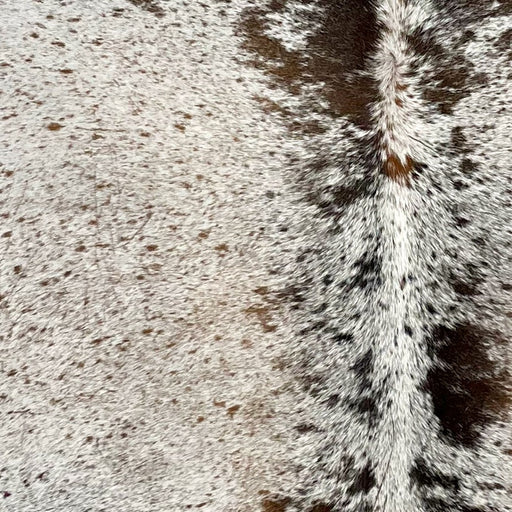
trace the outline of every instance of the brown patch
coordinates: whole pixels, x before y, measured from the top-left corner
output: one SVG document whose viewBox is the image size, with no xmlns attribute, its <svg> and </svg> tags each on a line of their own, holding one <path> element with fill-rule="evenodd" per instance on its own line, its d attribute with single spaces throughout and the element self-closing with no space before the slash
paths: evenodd
<svg viewBox="0 0 512 512">
<path fill-rule="evenodd" d="M 57 131 L 61 129 L 64 126 L 57 122 L 52 122 L 47 125 L 47 129 L 51 131 Z"/>
<path fill-rule="evenodd" d="M 425 85 L 422 95 L 426 101 L 435 105 L 442 114 L 452 114 L 455 105 L 462 99 L 472 92 L 470 85 L 474 85 L 472 74 L 475 66 L 462 55 L 451 53 L 442 47 L 436 40 L 436 31 L 432 29 L 417 28 L 413 33 L 406 35 L 410 47 L 418 57 L 416 64 L 417 68 L 422 61 L 428 60 L 433 62 L 433 70 L 421 78 Z M 461 32 L 460 38 L 464 37 Z"/>
<path fill-rule="evenodd" d="M 304 434 L 312 432 L 317 432 L 320 430 L 314 424 L 310 423 L 302 423 L 297 425 L 293 428 L 299 433 Z"/>
<path fill-rule="evenodd" d="M 365 70 L 367 61 L 375 49 L 380 30 L 374 7 L 370 2 L 361 5 L 360 0 L 346 0 L 342 2 L 333 2 L 329 0 L 319 0 L 316 4 L 317 10 L 302 20 L 306 28 L 314 22 L 304 50 L 289 50 L 279 41 L 266 34 L 267 28 L 272 25 L 269 15 L 276 13 L 286 14 L 288 0 L 273 2 L 264 7 L 247 9 L 244 13 L 239 28 L 245 40 L 242 46 L 256 56 L 251 62 L 254 66 L 267 72 L 279 85 L 295 95 L 301 95 L 309 85 L 319 85 L 320 92 L 330 105 L 325 109 L 319 102 L 314 106 L 308 102 L 309 106 L 319 112 L 334 117 L 344 117 L 363 128 L 368 129 L 372 124 L 370 105 L 378 96 L 374 79 L 360 72 Z M 304 130 L 309 133 L 321 133 L 324 128 L 320 125 L 297 120 L 293 130 Z M 265 106 L 266 110 L 297 117 L 269 101 Z"/>
<path fill-rule="evenodd" d="M 334 506 L 328 504 L 322 503 L 316 503 L 312 508 L 307 511 L 310 512 L 335 512 Z"/>
<path fill-rule="evenodd" d="M 235 405 L 230 407 L 227 409 L 227 414 L 232 418 L 234 417 L 235 413 L 239 410 L 241 406 L 239 405 Z"/>
<path fill-rule="evenodd" d="M 256 315 L 256 316 L 262 327 L 264 332 L 274 332 L 277 328 L 277 326 L 271 323 L 272 317 L 271 308 L 268 306 L 258 305 L 254 305 L 245 309 L 245 313 L 249 315 Z"/>
<path fill-rule="evenodd" d="M 255 289 L 254 288 L 254 292 L 262 296 L 264 296 L 268 295 L 269 291 L 268 287 L 266 286 L 262 286 Z"/>
<path fill-rule="evenodd" d="M 267 499 L 263 500 L 262 505 L 262 512 L 286 512 L 287 506 L 291 501 L 289 498 L 284 498 L 282 499 Z"/>
<path fill-rule="evenodd" d="M 214 250 L 223 253 L 229 252 L 229 247 L 226 243 L 222 243 L 214 247 Z"/>
<path fill-rule="evenodd" d="M 411 480 L 420 488 L 428 487 L 432 488 L 438 486 L 455 493 L 459 491 L 460 485 L 460 479 L 456 476 L 445 474 L 435 468 L 428 465 L 425 459 L 418 457 L 415 462 L 415 463 L 410 472 Z"/>
<path fill-rule="evenodd" d="M 388 153 L 387 158 L 384 164 L 384 174 L 393 180 L 401 184 L 410 186 L 410 175 L 414 167 L 414 163 L 410 156 L 406 155 L 405 163 L 398 158 L 396 154 L 392 153 Z"/>
<path fill-rule="evenodd" d="M 144 10 L 153 14 L 158 17 L 162 17 L 165 16 L 165 11 L 158 4 L 155 0 L 128 0 L 132 5 L 139 7 Z"/>
</svg>

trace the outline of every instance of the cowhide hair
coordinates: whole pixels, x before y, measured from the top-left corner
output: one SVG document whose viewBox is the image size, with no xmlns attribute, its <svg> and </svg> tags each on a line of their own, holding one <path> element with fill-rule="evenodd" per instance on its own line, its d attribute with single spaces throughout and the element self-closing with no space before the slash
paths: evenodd
<svg viewBox="0 0 512 512">
<path fill-rule="evenodd" d="M 512 0 L 5 0 L 1 7 L 0 67 L 2 124 L 0 159 L 0 373 L 0 511 L 18 512 L 512 512 L 511 334 L 512 307 Z"/>
<path fill-rule="evenodd" d="M 297 375 L 302 375 L 315 411 L 306 433 L 313 452 L 300 462 L 304 474 L 302 488 L 282 510 L 354 512 L 470 511 L 475 512 L 511 510 L 510 411 L 511 224 L 510 57 L 512 2 L 399 0 L 283 1 L 250 7 L 243 13 L 241 33 L 253 63 L 267 73 L 282 98 L 274 100 L 286 121 L 304 141 L 289 163 L 300 199 L 311 206 L 299 221 L 299 231 L 307 225 L 312 231 L 303 237 L 304 249 L 290 278 L 297 327 L 294 348 Z"/>
</svg>

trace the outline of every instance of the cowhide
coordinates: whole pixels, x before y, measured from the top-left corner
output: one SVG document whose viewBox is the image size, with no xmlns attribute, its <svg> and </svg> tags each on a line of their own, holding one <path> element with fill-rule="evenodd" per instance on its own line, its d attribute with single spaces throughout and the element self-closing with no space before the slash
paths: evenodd
<svg viewBox="0 0 512 512">
<path fill-rule="evenodd" d="M 0 121 L 0 512 L 512 512 L 511 346 L 512 296 L 512 0 L 3 0 L 0 4 Z"/>
</svg>

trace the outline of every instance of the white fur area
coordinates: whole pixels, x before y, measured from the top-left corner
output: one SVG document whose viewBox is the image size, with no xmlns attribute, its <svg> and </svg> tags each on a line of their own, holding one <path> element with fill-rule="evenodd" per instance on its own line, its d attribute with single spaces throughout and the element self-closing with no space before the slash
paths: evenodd
<svg viewBox="0 0 512 512">
<path fill-rule="evenodd" d="M 280 480 L 293 480 L 287 453 L 295 421 L 293 388 L 277 362 L 290 337 L 282 310 L 267 301 L 263 292 L 279 278 L 267 272 L 266 264 L 280 254 L 277 218 L 292 211 L 276 166 L 283 159 L 284 129 L 263 114 L 252 96 L 262 89 L 254 72 L 236 62 L 238 41 L 230 29 L 239 11 L 233 6 L 223 18 L 216 5 L 202 6 L 194 1 L 160 2 L 167 15 L 160 17 L 122 0 L 101 0 L 72 2 L 15 0 L 2 3 L 0 134 L 0 272 L 0 511 L 5 512 L 182 512 L 255 511 Z M 51 122 L 63 125 L 58 131 L 47 129 Z"/>
<path fill-rule="evenodd" d="M 411 76 L 411 61 L 414 56 L 406 39 L 406 35 L 418 28 L 426 25 L 431 9 L 428 3 L 405 2 L 401 0 L 386 0 L 377 4 L 376 9 L 379 21 L 382 25 L 381 35 L 371 72 L 378 84 L 380 100 L 376 102 L 373 108 L 376 129 L 382 134 L 381 148 L 381 157 L 384 163 L 388 154 L 395 154 L 403 166 L 407 166 L 407 157 L 423 162 L 430 157 L 428 139 L 429 134 L 428 123 L 422 120 L 426 107 L 420 97 L 421 85 L 417 76 Z"/>
</svg>

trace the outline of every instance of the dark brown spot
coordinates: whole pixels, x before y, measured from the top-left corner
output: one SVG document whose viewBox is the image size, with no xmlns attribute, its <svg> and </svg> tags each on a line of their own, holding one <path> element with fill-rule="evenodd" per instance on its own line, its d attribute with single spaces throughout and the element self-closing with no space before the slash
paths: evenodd
<svg viewBox="0 0 512 512">
<path fill-rule="evenodd" d="M 280 499 L 264 499 L 262 502 L 262 512 L 286 512 L 287 505 L 292 501 L 288 498 L 284 498 Z"/>
<path fill-rule="evenodd" d="M 510 376 L 508 371 L 500 366 L 489 354 L 489 348 L 494 344 L 499 344 L 503 342 L 502 336 L 471 324 L 460 324 L 453 327 L 441 326 L 437 327 L 432 334 L 429 344 L 435 355 L 435 363 L 429 371 L 425 384 L 426 391 L 431 395 L 435 414 L 439 420 L 442 434 L 451 442 L 470 447 L 476 445 L 484 427 L 490 423 L 502 419 L 507 412 L 512 400 L 510 389 Z"/>
<path fill-rule="evenodd" d="M 471 296 L 476 295 L 481 293 L 479 287 L 483 280 L 478 273 L 468 273 L 468 275 L 462 278 L 461 277 L 451 276 L 449 281 L 453 289 L 458 295 L 467 296 Z"/>
<path fill-rule="evenodd" d="M 512 27 L 503 33 L 496 42 L 495 45 L 496 48 L 503 52 L 507 52 L 510 57 L 512 54 Z"/>
<path fill-rule="evenodd" d="M 370 377 L 373 370 L 373 349 L 369 349 L 363 356 L 359 358 L 356 362 L 351 368 L 359 379 L 361 386 L 361 390 L 364 391 L 368 390 L 371 385 Z"/>
<path fill-rule="evenodd" d="M 57 122 L 52 122 L 47 125 L 47 129 L 51 131 L 57 131 L 64 127 L 64 126 Z"/>
<path fill-rule="evenodd" d="M 362 493 L 367 494 L 376 484 L 372 469 L 369 462 L 365 467 L 356 475 L 351 486 L 347 490 L 348 493 L 352 494 L 357 494 Z"/>
<path fill-rule="evenodd" d="M 434 487 L 438 486 L 451 491 L 456 492 L 459 490 L 460 484 L 460 479 L 455 476 L 450 476 L 442 473 L 428 466 L 426 462 L 423 458 L 419 457 L 416 461 L 410 473 L 411 479 L 418 487 Z"/>
<path fill-rule="evenodd" d="M 335 512 L 335 510 L 333 506 L 328 504 L 322 503 L 316 503 L 312 508 L 308 509 L 308 512 Z"/>
<path fill-rule="evenodd" d="M 157 251 L 158 247 L 158 245 L 152 244 L 148 245 L 147 244 L 146 249 L 147 251 L 152 252 Z"/>
<path fill-rule="evenodd" d="M 144 10 L 153 14 L 157 17 L 161 17 L 165 16 L 165 11 L 158 5 L 157 1 L 153 0 L 127 0 L 135 6 L 139 7 Z"/>
<path fill-rule="evenodd" d="M 382 284 L 382 280 L 381 276 L 382 270 L 382 257 L 379 252 L 378 245 L 372 249 L 365 252 L 359 260 L 354 263 L 355 275 L 342 285 L 352 287 L 356 286 L 363 289 L 373 290 Z"/>
<path fill-rule="evenodd" d="M 456 152 L 463 154 L 472 152 L 470 147 L 467 139 L 463 131 L 463 127 L 457 126 L 451 129 L 451 143 Z"/>
<path fill-rule="evenodd" d="M 234 417 L 235 413 L 239 410 L 241 406 L 237 404 L 228 408 L 227 409 L 227 414 L 232 418 Z"/>
<path fill-rule="evenodd" d="M 299 433 L 302 434 L 313 432 L 318 432 L 318 428 L 313 424 L 311 423 L 302 423 L 297 425 L 293 428 Z"/>
<path fill-rule="evenodd" d="M 435 63 L 429 76 L 422 77 L 426 85 L 423 91 L 423 96 L 425 100 L 437 106 L 440 112 L 444 114 L 451 114 L 456 104 L 470 93 L 468 86 L 472 77 L 472 70 L 473 66 L 461 53 L 449 52 L 436 41 L 436 33 L 434 29 L 426 29 L 420 28 L 407 35 L 409 45 L 418 57 L 418 65 L 421 60 L 429 60 Z"/>
<path fill-rule="evenodd" d="M 347 207 L 361 199 L 367 198 L 372 195 L 373 190 L 368 180 L 360 180 L 356 182 L 318 188 L 316 181 L 306 182 L 304 189 L 306 200 L 319 208 L 321 215 L 325 217 L 336 217 L 343 213 Z M 331 166 L 328 162 L 319 158 L 308 167 L 308 175 L 312 176 L 316 176 L 321 173 Z"/>
<path fill-rule="evenodd" d="M 355 400 L 347 405 L 362 415 L 367 419 L 369 424 L 374 425 L 379 417 L 378 399 L 378 394 L 375 394 L 375 396 L 369 396 L 359 397 Z"/>
<path fill-rule="evenodd" d="M 460 169 L 462 173 L 468 176 L 472 176 L 478 169 L 478 164 L 467 158 L 463 158 L 460 165 Z"/>
</svg>

